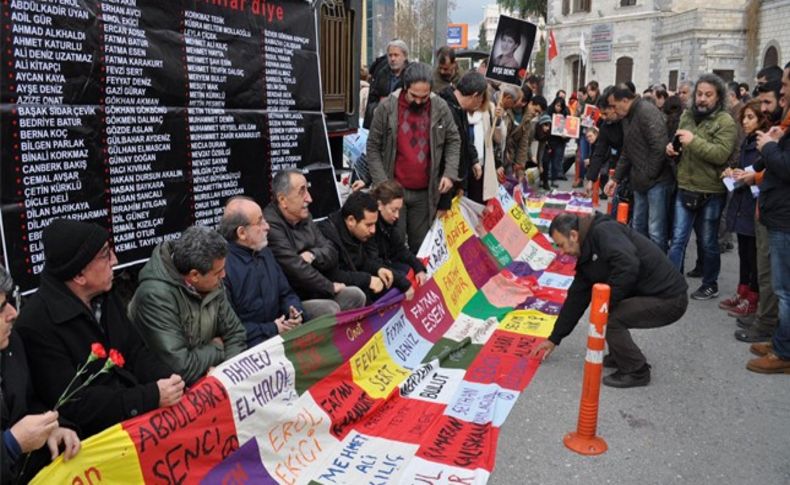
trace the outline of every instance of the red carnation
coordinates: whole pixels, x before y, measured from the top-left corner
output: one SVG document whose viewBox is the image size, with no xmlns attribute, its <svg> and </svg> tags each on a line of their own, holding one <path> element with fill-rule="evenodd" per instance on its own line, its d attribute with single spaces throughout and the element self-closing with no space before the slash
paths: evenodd
<svg viewBox="0 0 790 485">
<path fill-rule="evenodd" d="M 123 367 L 125 363 L 125 359 L 121 353 L 115 349 L 110 349 L 109 356 L 109 360 L 117 367 Z"/>
<path fill-rule="evenodd" d="M 101 343 L 96 342 L 91 345 L 91 354 L 97 359 L 104 359 L 107 355 L 105 349 Z"/>
<path fill-rule="evenodd" d="M 524 79 L 526 75 L 526 70 L 525 68 L 521 68 L 518 72 L 518 76 L 520 79 Z"/>
</svg>

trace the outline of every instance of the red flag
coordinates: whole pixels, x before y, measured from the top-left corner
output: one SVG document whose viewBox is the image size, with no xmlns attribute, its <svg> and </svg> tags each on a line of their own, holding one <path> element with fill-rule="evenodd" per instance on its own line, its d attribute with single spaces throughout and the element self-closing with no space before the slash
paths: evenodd
<svg viewBox="0 0 790 485">
<path fill-rule="evenodd" d="M 558 48 L 554 34 L 553 31 L 549 31 L 548 48 L 548 58 L 550 62 L 559 55 Z"/>
</svg>

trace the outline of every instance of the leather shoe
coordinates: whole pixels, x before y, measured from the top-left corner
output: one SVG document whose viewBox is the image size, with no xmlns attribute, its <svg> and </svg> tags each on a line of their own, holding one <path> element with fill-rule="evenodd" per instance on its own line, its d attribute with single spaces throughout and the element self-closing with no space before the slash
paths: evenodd
<svg viewBox="0 0 790 485">
<path fill-rule="evenodd" d="M 642 368 L 634 372 L 628 373 L 624 373 L 619 370 L 603 378 L 603 384 L 610 387 L 621 388 L 626 388 L 646 386 L 650 383 L 650 366 L 646 363 Z"/>
<path fill-rule="evenodd" d="M 780 373 L 790 374 L 790 359 L 784 359 L 771 352 L 770 352 L 764 356 L 753 359 L 747 362 L 747 369 L 754 372 L 769 374 Z"/>
<path fill-rule="evenodd" d="M 771 341 L 766 342 L 754 343 L 750 346 L 750 352 L 755 355 L 762 357 L 767 355 L 773 351 L 773 346 Z"/>
<path fill-rule="evenodd" d="M 737 317 L 736 319 L 736 323 L 738 327 L 745 329 L 750 328 L 753 324 L 755 319 L 753 314 L 750 316 Z"/>
<path fill-rule="evenodd" d="M 752 343 L 755 342 L 765 342 L 770 340 L 773 334 L 769 333 L 764 333 L 752 327 L 744 329 L 739 329 L 735 331 L 734 336 L 739 341 Z"/>
</svg>

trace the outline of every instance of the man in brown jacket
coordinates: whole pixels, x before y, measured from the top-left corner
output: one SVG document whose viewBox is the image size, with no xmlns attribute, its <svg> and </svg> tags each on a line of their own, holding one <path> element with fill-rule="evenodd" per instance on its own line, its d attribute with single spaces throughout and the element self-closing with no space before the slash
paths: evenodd
<svg viewBox="0 0 790 485">
<path fill-rule="evenodd" d="M 449 192 L 455 182 L 460 180 L 458 171 L 461 141 L 450 110 L 445 101 L 431 92 L 432 72 L 428 65 L 421 63 L 411 63 L 403 73 L 403 88 L 394 92 L 376 108 L 367 143 L 367 153 L 368 167 L 374 184 L 393 179 L 401 183 L 405 190 L 404 202 L 399 223 L 405 224 L 409 247 L 412 252 L 417 252 L 438 210 L 449 210 L 449 197 L 445 197 L 440 207 L 440 198 Z"/>
</svg>

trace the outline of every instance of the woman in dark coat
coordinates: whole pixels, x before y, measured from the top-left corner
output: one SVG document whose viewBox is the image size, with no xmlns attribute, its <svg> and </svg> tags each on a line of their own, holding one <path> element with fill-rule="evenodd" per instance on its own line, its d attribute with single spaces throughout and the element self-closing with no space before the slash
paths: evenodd
<svg viewBox="0 0 790 485">
<path fill-rule="evenodd" d="M 378 249 L 379 256 L 389 268 L 408 277 L 410 272 L 413 274 L 412 281 L 416 282 L 418 286 L 423 284 L 427 279 L 426 269 L 422 262 L 407 248 L 405 231 L 397 224 L 404 197 L 403 187 L 396 180 L 389 180 L 376 185 L 371 192 L 378 202 L 379 216 L 376 227 L 375 239 Z"/>
<path fill-rule="evenodd" d="M 720 302 L 719 307 L 730 312 L 734 316 L 745 316 L 755 312 L 758 300 L 758 281 L 755 224 L 756 199 L 749 185 L 742 184 L 733 190 L 726 216 L 726 230 L 737 233 L 740 265 L 738 289 L 734 295 Z M 741 144 L 737 167 L 725 170 L 723 176 L 734 176 L 740 171 L 747 171 L 761 156 L 756 145 L 756 131 L 761 130 L 767 131 L 770 125 L 770 119 L 761 112 L 760 101 L 755 100 L 744 106 L 738 118 L 746 136 Z"/>
</svg>

